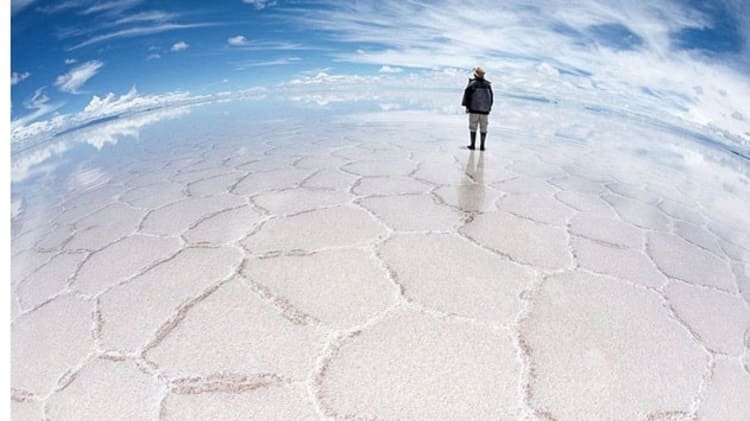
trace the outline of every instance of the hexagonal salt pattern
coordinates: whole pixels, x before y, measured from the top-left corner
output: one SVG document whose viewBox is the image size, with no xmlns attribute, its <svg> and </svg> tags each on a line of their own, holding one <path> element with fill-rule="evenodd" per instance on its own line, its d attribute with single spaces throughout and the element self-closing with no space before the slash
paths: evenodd
<svg viewBox="0 0 750 421">
<path fill-rule="evenodd" d="M 436 318 L 408 311 L 394 314 L 358 334 L 346 339 L 326 359 L 318 378 L 320 400 L 327 414 L 340 418 L 365 417 L 375 419 L 479 419 L 512 420 L 519 416 L 517 393 L 519 363 L 512 339 L 507 332 L 498 332 L 464 321 Z"/>
<path fill-rule="evenodd" d="M 31 209 L 13 218 L 11 332 L 11 409 L 13 419 L 306 420 L 319 419 L 750 420 L 750 229 L 725 203 L 750 203 L 747 192 L 726 190 L 713 179 L 693 176 L 685 168 L 652 161 L 604 141 L 587 149 L 507 130 L 482 153 L 458 149 L 466 137 L 463 123 L 407 122 L 409 137 L 382 122 L 340 122 L 234 123 L 215 132 L 198 128 L 176 141 L 143 143 L 148 156 L 111 164 L 111 181 L 86 191 L 55 190 L 48 209 Z M 540 113 L 524 113 L 524 119 L 545 119 Z M 609 123 L 599 120 L 596 130 L 605 133 Z M 538 127 L 559 122 L 546 119 Z"/>
<path fill-rule="evenodd" d="M 603 419 L 645 419 L 651 414 L 666 411 L 690 412 L 693 396 L 698 392 L 709 356 L 663 305 L 659 294 L 615 280 L 587 274 L 567 274 L 548 278 L 533 299 L 530 310 L 521 324 L 523 348 L 531 368 L 528 393 L 531 406 L 539 413 L 549 414 L 553 419 L 583 419 L 594 412 Z"/>
</svg>

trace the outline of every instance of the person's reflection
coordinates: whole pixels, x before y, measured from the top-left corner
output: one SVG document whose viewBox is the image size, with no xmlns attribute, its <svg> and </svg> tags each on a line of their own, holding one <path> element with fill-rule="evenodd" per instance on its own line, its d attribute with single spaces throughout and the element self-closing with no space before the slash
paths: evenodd
<svg viewBox="0 0 750 421">
<path fill-rule="evenodd" d="M 457 195 L 459 207 L 463 210 L 472 212 L 481 210 L 484 203 L 485 194 L 484 177 L 484 153 L 480 152 L 478 160 L 475 165 L 475 151 L 470 151 L 465 170 L 465 177 L 463 177 L 459 186 L 457 186 Z"/>
</svg>

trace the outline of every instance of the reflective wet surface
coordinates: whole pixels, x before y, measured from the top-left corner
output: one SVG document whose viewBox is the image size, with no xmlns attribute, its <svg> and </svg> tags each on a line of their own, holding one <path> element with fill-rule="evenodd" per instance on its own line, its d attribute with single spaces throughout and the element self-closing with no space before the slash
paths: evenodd
<svg viewBox="0 0 750 421">
<path fill-rule="evenodd" d="M 12 406 L 14 419 L 232 419 L 241 413 L 259 419 L 694 419 L 745 419 L 750 412 L 750 171 L 748 160 L 693 129 L 587 109 L 505 98 L 492 115 L 486 152 L 464 150 L 468 137 L 464 115 L 408 110 L 338 113 L 262 112 L 263 104 L 235 102 L 173 108 L 118 118 L 69 132 L 13 156 L 12 283 Z"/>
</svg>

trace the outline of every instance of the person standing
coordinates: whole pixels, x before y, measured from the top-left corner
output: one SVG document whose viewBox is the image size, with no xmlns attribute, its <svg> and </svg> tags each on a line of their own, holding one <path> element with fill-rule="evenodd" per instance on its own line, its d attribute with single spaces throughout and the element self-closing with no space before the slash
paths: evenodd
<svg viewBox="0 0 750 421">
<path fill-rule="evenodd" d="M 480 150 L 484 150 L 488 123 L 488 116 L 491 110 L 493 103 L 493 93 L 491 83 L 484 79 L 485 71 L 480 67 L 473 68 L 473 78 L 469 80 L 468 84 L 464 92 L 462 103 L 469 115 L 470 143 L 467 149 L 474 150 L 476 142 L 476 130 L 479 125 L 481 135 L 480 142 Z"/>
</svg>

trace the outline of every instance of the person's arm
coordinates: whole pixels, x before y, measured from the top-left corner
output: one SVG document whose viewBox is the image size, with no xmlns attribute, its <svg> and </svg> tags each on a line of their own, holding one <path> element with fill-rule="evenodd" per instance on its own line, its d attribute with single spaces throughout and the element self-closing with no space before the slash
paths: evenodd
<svg viewBox="0 0 750 421">
<path fill-rule="evenodd" d="M 492 87 L 490 85 L 490 108 L 491 108 L 494 102 L 494 96 Z"/>
<path fill-rule="evenodd" d="M 471 85 L 470 83 L 465 89 L 461 105 L 467 108 L 467 113 L 468 111 L 468 107 L 470 106 L 471 102 L 471 96 L 472 92 Z"/>
</svg>

